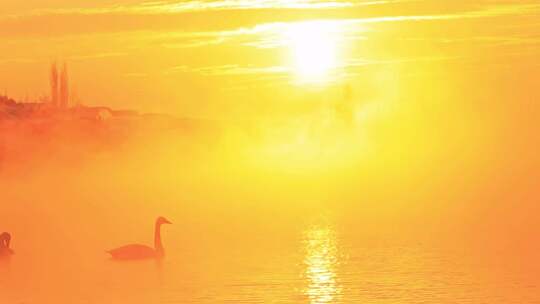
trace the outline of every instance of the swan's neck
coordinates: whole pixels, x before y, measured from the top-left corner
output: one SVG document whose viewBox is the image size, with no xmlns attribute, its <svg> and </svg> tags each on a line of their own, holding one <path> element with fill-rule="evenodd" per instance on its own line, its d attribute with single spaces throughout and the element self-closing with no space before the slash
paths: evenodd
<svg viewBox="0 0 540 304">
<path fill-rule="evenodd" d="M 161 238 L 160 230 L 161 226 L 160 224 L 156 223 L 155 228 L 154 243 L 154 247 L 156 251 L 159 255 L 163 255 L 164 251 L 162 243 Z"/>
</svg>

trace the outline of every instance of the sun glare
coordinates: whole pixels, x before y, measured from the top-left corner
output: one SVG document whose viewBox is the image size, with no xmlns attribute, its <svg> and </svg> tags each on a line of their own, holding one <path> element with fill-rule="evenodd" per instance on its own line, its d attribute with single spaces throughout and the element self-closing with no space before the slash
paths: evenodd
<svg viewBox="0 0 540 304">
<path fill-rule="evenodd" d="M 341 32 L 337 24 L 327 21 L 310 21 L 290 24 L 285 30 L 284 33 L 286 44 L 290 50 L 292 63 L 296 75 L 299 81 L 310 83 L 327 81 L 331 70 L 337 68 L 339 59 L 338 44 Z"/>
</svg>

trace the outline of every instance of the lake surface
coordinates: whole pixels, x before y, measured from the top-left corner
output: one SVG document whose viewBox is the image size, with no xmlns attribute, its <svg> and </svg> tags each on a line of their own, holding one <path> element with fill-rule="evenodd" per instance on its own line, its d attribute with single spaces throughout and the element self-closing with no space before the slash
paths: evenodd
<svg viewBox="0 0 540 304">
<path fill-rule="evenodd" d="M 168 246 L 167 257 L 160 264 L 154 261 L 132 262 L 116 262 L 109 260 L 95 248 L 95 253 L 70 252 L 69 246 L 54 249 L 55 254 L 43 253 L 43 259 L 34 259 L 42 253 L 20 251 L 9 261 L 2 261 L 0 281 L 2 303 L 319 303 L 540 303 L 540 288 L 537 269 L 522 269 L 518 261 L 499 259 L 479 259 L 470 248 L 438 248 L 421 244 L 402 244 L 388 240 L 372 240 L 365 244 L 354 239 L 355 234 L 338 229 L 335 224 L 325 220 L 320 223 L 312 223 L 297 231 L 289 231 L 288 237 L 260 234 L 258 238 L 252 238 L 242 241 L 240 235 L 224 237 L 214 243 L 210 237 L 203 241 Z M 165 246 L 174 238 L 171 234 L 179 231 L 168 231 L 166 226 L 164 232 Z M 26 265 L 29 259 L 33 265 Z"/>
<path fill-rule="evenodd" d="M 161 145 L 145 145 L 136 153 L 98 154 L 84 165 L 78 162 L 40 163 L 27 170 L 24 164 L 0 177 L 0 231 L 11 231 L 14 254 L 10 260 L 0 260 L 0 304 L 38 304 L 257 303 L 389 303 L 464 303 L 479 304 L 540 303 L 540 247 L 537 220 L 535 188 L 526 187 L 520 201 L 514 197 L 517 190 L 495 187 L 497 183 L 469 183 L 460 176 L 449 178 L 429 171 L 406 171 L 401 166 L 390 170 L 385 162 L 335 168 L 301 168 L 297 170 L 278 171 L 264 158 L 259 158 L 265 167 L 255 169 L 240 161 L 243 154 L 220 152 L 214 158 L 186 152 L 183 145 L 173 146 L 165 139 Z M 163 227 L 162 234 L 166 255 L 164 261 L 113 262 L 104 251 L 129 243 L 153 244 L 153 222 L 161 214 L 174 223 Z"/>
</svg>

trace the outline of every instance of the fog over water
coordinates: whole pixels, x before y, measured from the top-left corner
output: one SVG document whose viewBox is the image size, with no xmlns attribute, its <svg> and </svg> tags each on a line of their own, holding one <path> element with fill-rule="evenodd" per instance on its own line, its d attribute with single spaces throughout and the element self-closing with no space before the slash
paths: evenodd
<svg viewBox="0 0 540 304">
<path fill-rule="evenodd" d="M 415 140 L 417 153 L 398 152 L 398 138 L 412 136 L 412 130 L 387 136 L 383 145 L 372 140 L 364 130 L 343 126 L 337 119 L 325 124 L 299 118 L 274 122 L 211 122 L 177 121 L 173 124 L 153 123 L 138 128 L 116 121 L 88 123 L 70 122 L 36 132 L 29 122 L 4 122 L 3 155 L 0 177 L 1 205 L 0 230 L 11 232 L 14 255 L 0 263 L 0 296 L 3 303 L 353 303 L 455 303 L 532 303 L 539 300 L 538 255 L 536 204 L 532 202 L 535 191 L 524 182 L 536 173 L 516 160 L 510 163 L 514 176 L 491 175 L 500 165 L 482 161 L 479 145 L 460 150 L 451 148 L 462 139 L 449 137 L 429 146 L 430 134 Z M 161 229 L 166 256 L 162 262 L 149 261 L 120 263 L 110 260 L 105 251 L 127 243 L 153 244 L 153 222 L 161 214 L 174 223 Z M 503 186 L 514 180 L 512 191 Z M 385 126 L 374 126 L 382 134 Z"/>
</svg>

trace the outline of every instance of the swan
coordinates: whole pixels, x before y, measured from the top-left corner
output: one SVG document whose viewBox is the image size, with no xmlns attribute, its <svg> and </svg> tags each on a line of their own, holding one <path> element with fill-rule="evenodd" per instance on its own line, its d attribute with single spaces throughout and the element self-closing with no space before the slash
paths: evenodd
<svg viewBox="0 0 540 304">
<path fill-rule="evenodd" d="M 11 236 L 9 233 L 5 232 L 4 231 L 1 235 L 0 233 L 0 257 L 3 256 L 7 256 L 13 254 L 14 254 L 14 252 L 10 247 Z"/>
<path fill-rule="evenodd" d="M 154 248 L 152 248 L 149 246 L 138 244 L 131 244 L 107 251 L 111 255 L 112 259 L 121 260 L 153 259 L 161 259 L 164 255 L 164 251 L 162 243 L 161 238 L 160 232 L 162 224 L 173 224 L 164 217 L 158 217 L 155 223 Z"/>
</svg>

